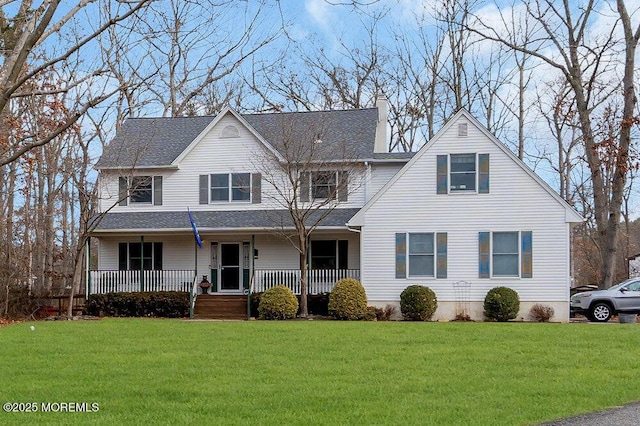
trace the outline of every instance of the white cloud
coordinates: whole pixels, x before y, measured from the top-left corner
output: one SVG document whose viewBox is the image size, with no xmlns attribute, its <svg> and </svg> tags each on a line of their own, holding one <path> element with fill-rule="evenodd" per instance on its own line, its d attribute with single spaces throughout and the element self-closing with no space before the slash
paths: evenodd
<svg viewBox="0 0 640 426">
<path fill-rule="evenodd" d="M 314 22 L 324 31 L 329 31 L 331 27 L 331 23 L 333 20 L 332 6 L 324 0 L 307 0 L 305 5 L 305 9 Z"/>
</svg>

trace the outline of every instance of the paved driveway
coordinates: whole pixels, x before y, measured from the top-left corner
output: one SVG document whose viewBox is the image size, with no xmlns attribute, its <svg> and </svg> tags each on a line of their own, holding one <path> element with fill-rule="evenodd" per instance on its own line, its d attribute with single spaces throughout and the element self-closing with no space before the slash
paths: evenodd
<svg viewBox="0 0 640 426">
<path fill-rule="evenodd" d="M 549 426 L 635 426 L 640 425 L 640 402 L 636 402 L 620 407 L 616 407 L 611 409 L 550 422 L 542 424 Z"/>
</svg>

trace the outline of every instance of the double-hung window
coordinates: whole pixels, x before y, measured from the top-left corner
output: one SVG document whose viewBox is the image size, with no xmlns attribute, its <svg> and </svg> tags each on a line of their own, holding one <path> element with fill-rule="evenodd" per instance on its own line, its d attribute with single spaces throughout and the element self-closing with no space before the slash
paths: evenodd
<svg viewBox="0 0 640 426">
<path fill-rule="evenodd" d="M 119 243 L 118 251 L 119 259 L 119 270 L 140 270 L 144 268 L 144 270 L 162 270 L 162 242 L 146 242 L 142 244 L 137 242 Z"/>
<path fill-rule="evenodd" d="M 519 276 L 519 259 L 520 255 L 519 246 L 519 232 L 493 232 L 492 241 L 493 248 L 492 252 L 493 276 L 515 277 Z"/>
<path fill-rule="evenodd" d="M 227 202 L 250 201 L 251 195 L 251 173 L 234 173 L 228 174 L 211 174 L 210 200 L 213 202 Z"/>
<path fill-rule="evenodd" d="M 408 254 L 409 258 L 409 276 L 423 276 L 432 277 L 434 276 L 435 266 L 434 233 L 409 233 L 409 250 Z"/>
<path fill-rule="evenodd" d="M 476 154 L 450 154 L 450 189 L 452 192 L 457 191 L 475 191 L 476 187 Z"/>
<path fill-rule="evenodd" d="M 132 178 L 132 184 L 130 190 L 130 199 L 131 203 L 141 203 L 152 204 L 152 176 L 136 176 Z"/>
<path fill-rule="evenodd" d="M 335 171 L 324 170 L 312 172 L 304 172 L 300 173 L 299 190 L 300 201 L 307 202 L 313 200 L 336 200 L 339 202 L 344 202 L 348 201 L 349 184 L 349 173 L 346 171 Z"/>
<path fill-rule="evenodd" d="M 448 238 L 446 232 L 428 233 L 421 232 L 419 233 L 395 233 L 396 252 L 395 255 L 396 274 L 396 278 L 404 279 L 408 277 L 422 277 L 447 278 L 447 242 Z"/>
<path fill-rule="evenodd" d="M 312 173 L 312 195 L 313 199 L 336 199 L 336 184 L 337 180 L 335 171 L 321 171 Z"/>
<path fill-rule="evenodd" d="M 442 155 L 437 155 L 436 162 L 437 177 L 436 186 L 438 194 L 461 193 L 473 193 L 484 194 L 489 193 L 489 185 L 490 181 L 489 168 L 489 154 L 463 153 L 458 154 Z"/>
<path fill-rule="evenodd" d="M 311 240 L 310 265 L 312 270 L 325 269 L 323 270 L 348 269 L 348 240 Z"/>
<path fill-rule="evenodd" d="M 501 231 L 499 232 L 479 232 L 479 278 L 486 278 L 495 277 L 499 278 L 506 277 L 532 278 L 532 231 Z"/>
<path fill-rule="evenodd" d="M 163 181 L 162 176 L 135 176 L 131 177 L 119 177 L 119 195 L 120 199 L 118 203 L 121 206 L 125 206 L 129 203 L 133 205 L 162 205 L 162 185 Z"/>
</svg>

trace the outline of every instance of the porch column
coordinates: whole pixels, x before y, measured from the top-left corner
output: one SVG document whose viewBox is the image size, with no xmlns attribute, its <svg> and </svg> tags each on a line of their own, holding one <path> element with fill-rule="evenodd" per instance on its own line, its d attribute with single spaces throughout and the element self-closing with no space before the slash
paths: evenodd
<svg viewBox="0 0 640 426">
<path fill-rule="evenodd" d="M 85 283 L 86 287 L 85 292 L 85 300 L 91 293 L 91 285 L 90 262 L 90 241 L 91 237 L 88 236 L 85 243 Z"/>
</svg>

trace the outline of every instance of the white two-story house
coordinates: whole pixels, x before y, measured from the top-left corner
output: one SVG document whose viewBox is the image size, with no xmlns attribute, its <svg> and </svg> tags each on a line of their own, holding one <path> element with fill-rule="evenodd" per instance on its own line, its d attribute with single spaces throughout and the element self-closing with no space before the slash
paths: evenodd
<svg viewBox="0 0 640 426">
<path fill-rule="evenodd" d="M 410 284 L 425 284 L 435 291 L 439 300 L 438 319 L 452 319 L 462 305 L 476 319 L 482 318 L 482 301 L 488 289 L 502 284 L 518 290 L 524 307 L 536 302 L 553 305 L 558 320 L 568 319 L 571 225 L 583 219 L 559 196 L 466 112 L 459 112 L 417 153 L 388 153 L 386 147 L 386 101 L 379 98 L 375 108 L 351 110 L 292 113 L 240 114 L 228 107 L 215 117 L 144 118 L 127 120 L 95 166 L 99 170 L 100 210 L 106 212 L 92 234 L 98 241 L 98 270 L 91 271 L 88 292 L 170 290 L 192 291 L 204 275 L 211 284 L 209 297 L 239 296 L 283 283 L 299 293 L 300 260 L 291 213 L 308 215 L 306 222 L 314 226 L 309 245 L 308 292 L 328 292 L 339 278 L 354 277 L 362 281 L 371 305 L 398 304 L 401 291 Z M 201 246 L 196 241 L 188 209 L 198 230 Z"/>
</svg>

